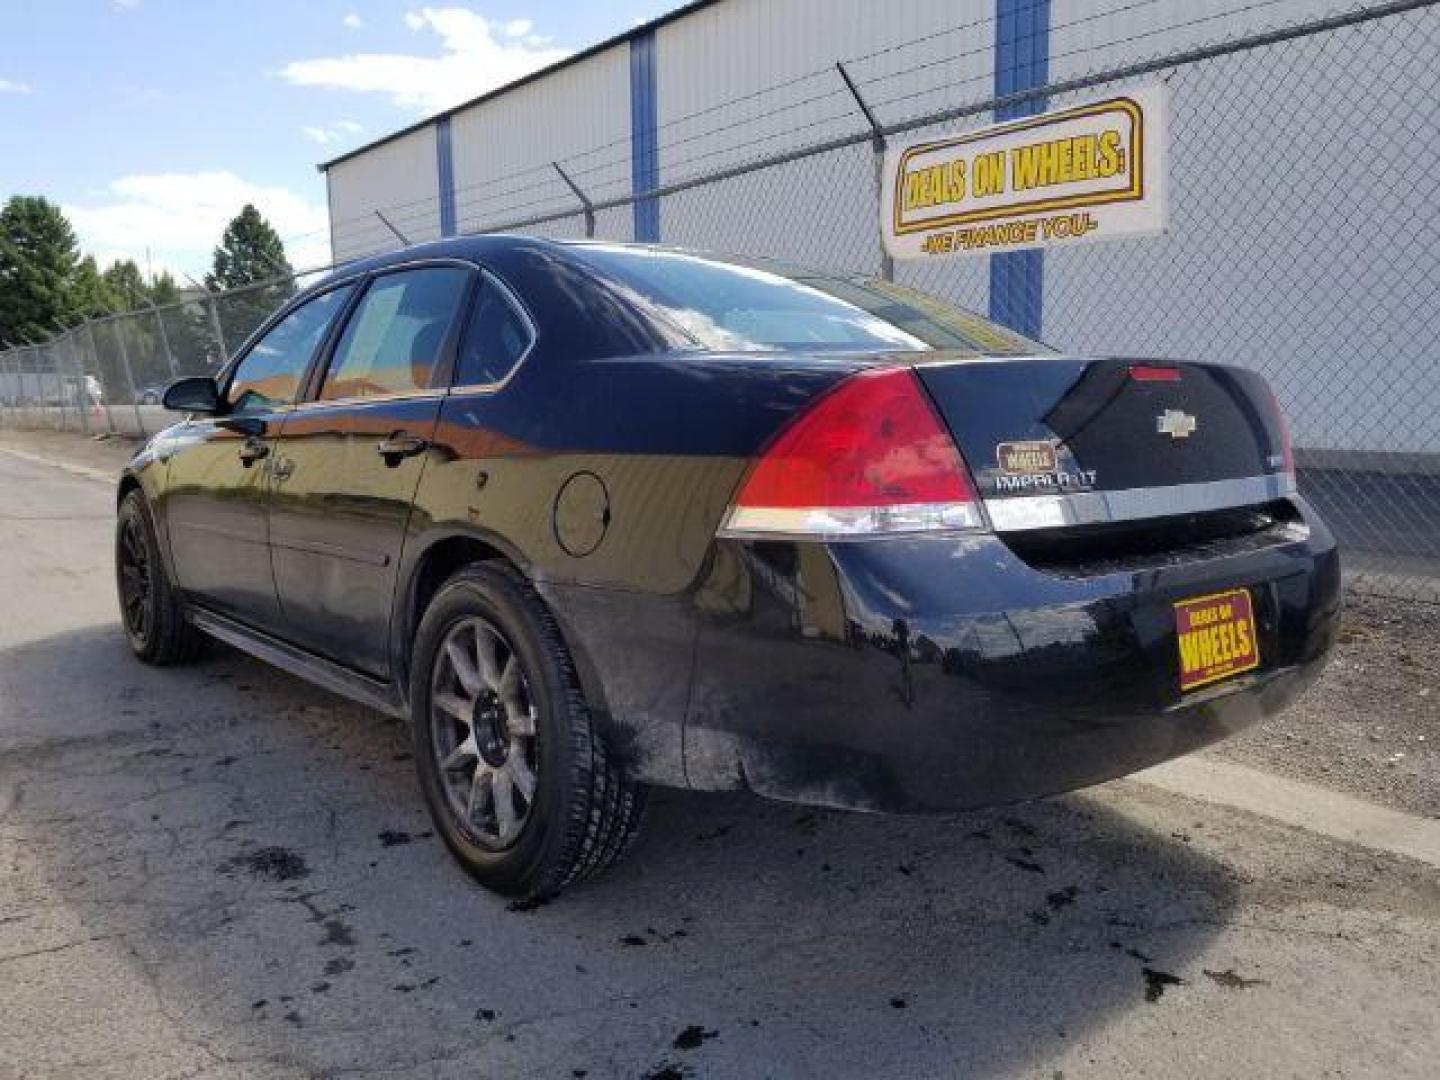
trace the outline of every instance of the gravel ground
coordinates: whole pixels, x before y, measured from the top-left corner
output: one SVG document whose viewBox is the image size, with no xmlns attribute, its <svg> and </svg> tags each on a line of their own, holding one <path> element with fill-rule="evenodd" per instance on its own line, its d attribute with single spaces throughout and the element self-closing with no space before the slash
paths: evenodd
<svg viewBox="0 0 1440 1080">
<path fill-rule="evenodd" d="M 1351 595 L 1347 597 L 1345 625 L 1340 644 L 1320 682 L 1286 715 L 1209 750 L 1208 754 L 1340 790 L 1409 812 L 1440 818 L 1440 606 Z M 126 436 L 95 440 L 64 432 L 0 430 L 0 444 L 55 460 L 118 473 L 140 443 Z"/>
<path fill-rule="evenodd" d="M 1322 678 L 1290 712 L 1206 752 L 1213 755 L 1337 789 L 1410 812 L 1440 818 L 1440 606 L 1350 595 L 1340 641 Z"/>
</svg>

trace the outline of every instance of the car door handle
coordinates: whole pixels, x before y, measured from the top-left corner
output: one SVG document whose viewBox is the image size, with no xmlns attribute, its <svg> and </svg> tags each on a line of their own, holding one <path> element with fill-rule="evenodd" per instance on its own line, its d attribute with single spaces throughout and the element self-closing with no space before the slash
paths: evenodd
<svg viewBox="0 0 1440 1080">
<path fill-rule="evenodd" d="M 253 436 L 246 439 L 239 451 L 239 459 L 244 467 L 249 468 L 255 462 L 268 456 L 270 452 L 269 444 L 261 439 Z"/>
<path fill-rule="evenodd" d="M 402 459 L 412 457 L 425 452 L 429 447 L 429 442 L 415 435 L 403 432 L 398 432 L 377 444 L 376 450 L 384 460 L 387 467 L 397 467 Z"/>
</svg>

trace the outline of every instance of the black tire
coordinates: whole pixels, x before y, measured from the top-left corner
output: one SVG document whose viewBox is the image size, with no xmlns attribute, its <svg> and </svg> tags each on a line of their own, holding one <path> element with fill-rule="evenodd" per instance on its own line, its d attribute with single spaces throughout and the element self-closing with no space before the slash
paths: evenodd
<svg viewBox="0 0 1440 1080">
<path fill-rule="evenodd" d="M 479 563 L 460 571 L 442 586 L 423 615 L 414 644 L 410 694 L 415 761 L 422 789 L 438 832 L 457 859 L 474 878 L 495 892 L 527 900 L 545 899 L 614 863 L 630 846 L 644 817 L 645 789 L 627 780 L 609 757 L 596 731 L 571 659 L 551 614 L 523 576 L 501 563 Z M 533 784 L 533 798 L 527 800 L 519 832 L 504 843 L 477 823 L 473 791 L 468 806 L 457 806 L 456 788 L 479 782 L 465 777 L 472 756 L 475 776 L 483 765 L 478 750 L 446 770 L 441 757 L 455 758 L 465 747 L 442 748 L 447 723 L 458 730 L 448 736 L 478 738 L 482 722 L 478 710 L 469 721 L 457 721 L 434 702 L 449 686 L 464 692 L 446 649 L 466 627 L 483 626 L 498 632 L 499 643 L 492 655 L 492 669 L 501 666 L 498 658 L 517 661 L 531 737 L 503 736 L 499 756 L 514 755 L 522 744 Z M 492 786 L 486 812 L 496 821 L 497 789 Z M 493 705 L 492 713 L 511 716 L 512 705 Z M 478 693 L 472 706 L 480 709 Z"/>
<path fill-rule="evenodd" d="M 122 623 L 131 648 L 137 657 L 148 664 L 166 666 L 189 662 L 198 656 L 204 645 L 204 636 L 186 620 L 179 599 L 166 571 L 151 518 L 142 492 L 137 489 L 127 493 L 118 510 L 115 544 L 116 578 Z"/>
</svg>

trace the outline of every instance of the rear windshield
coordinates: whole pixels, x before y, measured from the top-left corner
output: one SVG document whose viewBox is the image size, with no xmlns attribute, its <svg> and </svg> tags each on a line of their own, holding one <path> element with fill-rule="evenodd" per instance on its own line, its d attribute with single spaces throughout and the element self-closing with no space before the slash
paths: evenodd
<svg viewBox="0 0 1440 1080">
<path fill-rule="evenodd" d="M 687 253 L 600 245 L 575 245 L 570 251 L 634 302 L 682 331 L 703 348 L 718 351 L 830 350 L 851 352 L 953 350 L 975 354 L 1036 355 L 1049 349 L 971 313 L 917 291 L 882 280 L 840 276 L 762 264 L 741 263 Z"/>
</svg>

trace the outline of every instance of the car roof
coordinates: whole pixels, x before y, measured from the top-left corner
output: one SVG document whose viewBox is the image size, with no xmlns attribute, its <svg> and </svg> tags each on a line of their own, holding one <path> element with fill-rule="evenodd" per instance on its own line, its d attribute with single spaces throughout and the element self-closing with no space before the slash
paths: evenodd
<svg viewBox="0 0 1440 1080">
<path fill-rule="evenodd" d="M 589 247 L 683 254 L 770 272 L 789 277 L 843 277 L 852 276 L 819 270 L 770 258 L 691 249 L 676 246 L 589 239 L 556 239 L 524 234 L 498 233 L 457 237 L 415 244 L 338 266 L 316 286 L 322 286 L 332 281 L 396 265 L 425 259 L 456 258 L 483 262 L 522 249 L 546 248 L 558 254 Z"/>
</svg>

